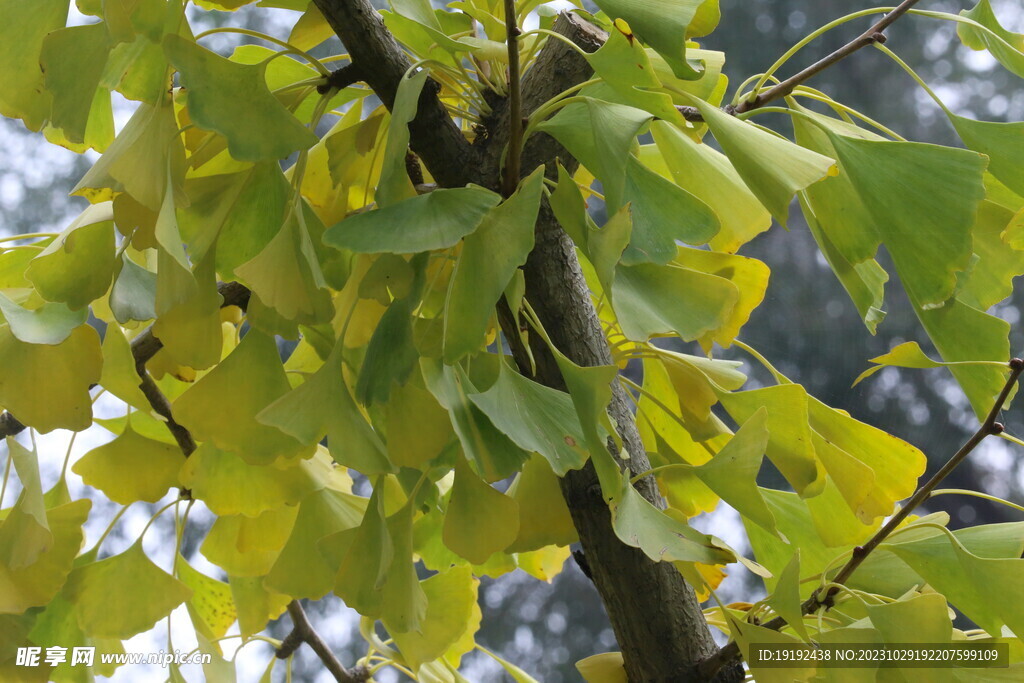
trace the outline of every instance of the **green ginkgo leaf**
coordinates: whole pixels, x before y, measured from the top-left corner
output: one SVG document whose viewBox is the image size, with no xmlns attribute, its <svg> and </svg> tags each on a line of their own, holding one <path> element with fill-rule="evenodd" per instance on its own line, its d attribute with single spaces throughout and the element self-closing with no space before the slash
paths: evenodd
<svg viewBox="0 0 1024 683">
<path fill-rule="evenodd" d="M 328 229 L 323 238 L 326 244 L 360 253 L 389 253 L 408 254 L 448 248 L 478 228 L 486 214 L 498 204 L 500 196 L 479 186 L 471 185 L 464 188 L 440 189 L 399 202 L 383 208 L 353 215 Z"/>
<path fill-rule="evenodd" d="M 200 549 L 204 557 L 234 577 L 261 577 L 267 574 L 273 566 L 289 538 L 298 513 L 298 506 L 283 506 L 263 513 L 256 517 L 248 517 L 241 515 L 219 516 L 211 528 Z"/>
<path fill-rule="evenodd" d="M 887 353 L 868 360 L 877 365 L 866 370 L 855 380 L 854 385 L 874 374 L 885 367 L 897 367 L 921 369 L 930 369 L 942 367 L 949 364 L 939 361 L 935 361 L 928 357 L 916 342 L 905 342 L 894 347 Z"/>
<path fill-rule="evenodd" d="M 139 541 L 123 553 L 78 567 L 68 579 L 64 594 L 74 603 L 77 620 L 83 632 L 89 636 L 125 639 L 152 628 L 159 619 L 167 617 L 172 610 L 191 596 L 191 589 L 157 566 L 147 557 Z M 124 586 L 132 586 L 132 592 L 125 591 Z"/>
<path fill-rule="evenodd" d="M 295 151 L 306 149 L 318 142 L 317 136 L 297 120 L 270 92 L 265 81 L 266 61 L 256 65 L 238 64 L 200 47 L 194 42 L 176 35 L 168 35 L 164 40 L 164 48 L 170 61 L 180 73 L 183 85 L 188 89 L 189 114 L 193 122 L 201 128 L 219 133 L 225 137 L 232 157 L 240 161 L 256 161 L 285 158 Z M 242 109 L 247 115 L 241 119 L 235 114 Z"/>
<path fill-rule="evenodd" d="M 1013 213 L 995 202 L 985 200 L 980 205 L 972 231 L 972 246 L 974 254 L 966 272 L 960 276 L 957 296 L 959 300 L 980 310 L 987 310 L 994 305 L 1012 295 L 1014 278 L 1024 274 L 1024 263 L 1020 257 L 1021 253 L 1011 247 L 1005 233 L 1008 226 L 1014 219 Z M 1020 133 L 1024 137 L 1024 128 Z"/>
<path fill-rule="evenodd" d="M 291 598 L 282 594 L 267 590 L 262 584 L 262 580 L 257 577 L 247 577 L 229 576 L 231 590 L 237 613 L 240 633 L 245 637 L 257 634 L 265 629 L 269 621 L 277 619 L 284 613 Z M 261 679 L 260 683 L 270 683 L 270 679 Z"/>
<path fill-rule="evenodd" d="M 421 586 L 427 600 L 427 608 L 419 632 L 394 633 L 392 636 L 404 659 L 414 670 L 419 668 L 422 664 L 436 660 L 446 653 L 471 627 L 473 611 L 476 605 L 478 581 L 473 575 L 470 567 L 464 565 L 441 572 L 421 582 Z"/>
<path fill-rule="evenodd" d="M 299 599 L 319 599 L 329 592 L 334 584 L 338 564 L 328 560 L 318 548 L 318 541 L 339 532 L 357 527 L 363 517 L 364 499 L 328 488 L 324 488 L 306 497 L 302 502 L 287 542 L 264 580 L 266 588 Z M 369 558 L 370 548 L 363 548 Z"/>
<path fill-rule="evenodd" d="M 420 468 L 441 455 L 444 450 L 454 440 L 455 435 L 447 412 L 424 386 L 416 374 L 413 379 L 392 391 L 390 398 L 384 409 L 387 440 L 387 451 L 390 462 L 399 467 Z"/>
<path fill-rule="evenodd" d="M 916 305 L 927 308 L 946 301 L 952 294 L 956 285 L 956 273 L 965 269 L 971 256 L 971 231 L 979 204 L 985 193 L 981 177 L 988 161 L 975 152 L 919 143 L 865 140 L 829 133 L 830 141 L 839 159 L 842 173 L 848 178 L 874 225 L 875 232 L 891 256 L 904 286 Z M 827 224 L 832 214 L 816 214 L 823 224 Z"/>
<path fill-rule="evenodd" d="M 137 264 L 125 255 L 122 255 L 120 268 L 109 295 L 109 305 L 117 322 L 123 324 L 133 321 L 153 320 L 156 316 L 155 304 L 156 292 L 156 274 Z"/>
<path fill-rule="evenodd" d="M 570 104 L 562 109 L 553 117 L 538 124 L 537 130 L 551 135 L 563 145 L 592 173 L 601 181 L 609 212 L 615 212 L 623 205 L 627 164 L 632 149 L 636 143 L 636 137 L 652 118 L 647 112 L 631 107 L 607 102 L 591 98 L 584 98 L 583 102 Z"/>
<path fill-rule="evenodd" d="M 721 451 L 705 463 L 695 468 L 696 475 L 711 489 L 744 516 L 771 533 L 776 533 L 775 519 L 764 500 L 756 483 L 769 437 L 767 426 L 768 414 L 765 408 L 761 407 L 747 420 Z"/>
<path fill-rule="evenodd" d="M 529 455 L 496 426 L 470 399 L 468 395 L 478 393 L 461 368 L 443 365 L 439 362 L 424 358 L 419 362 L 427 388 L 448 412 L 452 424 L 467 457 L 485 481 L 496 481 L 504 478 L 519 470 Z"/>
<path fill-rule="evenodd" d="M 389 462 L 384 444 L 360 412 L 347 387 L 342 372 L 342 351 L 340 343 L 319 370 L 296 388 L 262 410 L 256 417 L 259 422 L 279 429 L 305 445 L 317 444 L 326 434 L 331 454 L 336 462 L 355 469 L 366 476 L 395 471 L 395 467 Z"/>
<path fill-rule="evenodd" d="M 407 78 L 403 78 L 398 85 L 387 134 L 387 140 L 384 150 L 384 157 L 379 179 L 374 196 L 378 207 L 383 208 L 414 196 L 415 192 L 406 169 L 406 158 L 409 148 L 410 133 L 408 125 L 415 117 L 421 92 L 429 74 L 429 70 L 421 69 Z"/>
<path fill-rule="evenodd" d="M 587 455 L 584 437 L 570 397 L 564 392 L 549 388 L 527 378 L 501 363 L 497 381 L 485 392 L 469 394 L 469 398 L 491 421 L 498 428 L 524 450 L 538 453 L 547 459 L 556 474 L 563 477 L 569 470 L 580 469 L 586 461 Z"/>
<path fill-rule="evenodd" d="M 1024 194 L 1024 171 L 1016 161 L 1024 154 L 1024 122 L 995 122 L 979 121 L 952 114 L 948 114 L 951 121 L 958 134 L 968 148 L 990 157 L 988 171 L 1017 194 Z M 1021 47 L 1024 49 L 1024 39 Z"/>
<path fill-rule="evenodd" d="M 631 155 L 627 163 L 624 199 L 631 206 L 632 228 L 629 244 L 622 256 L 622 262 L 628 265 L 646 262 L 666 264 L 676 255 L 678 241 L 693 245 L 705 244 L 717 234 L 720 227 L 718 218 L 708 206 L 689 192 L 646 167 Z"/>
<path fill-rule="evenodd" d="M 595 3 L 613 19 L 624 19 L 639 38 L 654 48 L 671 66 L 676 76 L 689 81 L 700 77 L 700 71 L 686 60 L 686 36 L 706 0 L 599 0 Z M 702 12 L 699 33 L 703 34 L 710 26 L 709 17 Z"/>
<path fill-rule="evenodd" d="M 256 419 L 257 413 L 292 389 L 282 368 L 275 340 L 251 329 L 235 350 L 215 368 L 191 387 L 174 402 L 174 417 L 200 440 L 211 440 L 218 448 L 236 454 L 253 465 L 268 465 L 277 459 L 299 456 L 312 450 L 278 429 L 259 423 Z"/>
<path fill-rule="evenodd" d="M 724 278 L 675 265 L 642 264 L 634 266 L 621 265 L 616 269 L 611 294 L 615 312 L 626 338 L 644 342 L 654 335 L 675 334 L 689 341 L 720 330 L 727 324 L 740 298 L 740 293 L 736 285 Z"/>
<path fill-rule="evenodd" d="M 100 386 L 138 410 L 148 412 L 153 409 L 140 389 L 141 379 L 136 368 L 136 362 L 129 343 L 120 327 L 109 323 L 105 332 L 102 346 L 103 362 Z"/>
<path fill-rule="evenodd" d="M 1024 35 L 1008 31 L 999 23 L 989 0 L 979 0 L 975 7 L 970 10 L 961 10 L 960 15 L 972 20 L 989 29 L 991 33 L 965 23 L 957 23 L 957 34 L 965 45 L 974 50 L 988 50 L 1004 67 L 1018 76 L 1024 78 Z"/>
<path fill-rule="evenodd" d="M 519 515 L 518 502 L 484 482 L 469 468 L 464 459 L 458 458 L 455 470 L 455 479 L 445 518 L 442 535 L 445 545 L 454 552 L 474 564 L 484 564 L 491 555 L 507 548 L 516 540 L 519 530 Z"/>
<path fill-rule="evenodd" d="M 466 237 L 453 274 L 446 302 L 444 337 L 444 360 L 450 364 L 481 347 L 485 341 L 487 324 L 494 313 L 495 305 L 519 266 L 523 265 L 534 244 L 534 226 L 539 208 L 544 176 L 542 166 L 524 180 L 512 196 L 487 214 L 477 229 Z"/>
<path fill-rule="evenodd" d="M 381 588 L 381 620 L 391 634 L 423 631 L 422 624 L 426 617 L 428 605 L 426 596 L 417 575 L 416 565 L 413 554 L 413 529 L 412 522 L 415 511 L 413 505 L 407 504 L 387 519 L 387 528 L 392 541 L 393 557 L 386 579 Z M 363 549 L 354 546 L 350 552 L 361 554 Z"/>
<path fill-rule="evenodd" d="M 156 106 L 143 103 L 136 109 L 131 118 L 102 156 L 72 189 L 72 194 L 82 195 L 94 202 L 98 199 L 113 199 L 113 192 L 125 192 L 146 208 L 155 212 L 161 208 L 168 183 L 168 168 L 177 193 L 180 193 L 179 182 L 184 173 L 185 154 L 178 132 L 178 127 L 173 108 L 169 102 Z"/>
<path fill-rule="evenodd" d="M 158 316 L 153 325 L 153 335 L 164 344 L 161 352 L 178 365 L 202 370 L 213 365 L 222 357 L 223 335 L 219 311 L 223 300 L 217 289 L 213 258 L 209 255 L 192 271 L 184 268 L 162 248 L 157 251 L 158 274 L 155 309 Z"/>
<path fill-rule="evenodd" d="M 653 121 L 651 128 L 657 147 L 674 181 L 709 207 L 720 220 L 721 229 L 708 243 L 714 251 L 733 253 L 741 246 L 771 226 L 771 215 L 746 186 L 727 157 L 706 144 L 697 142 L 680 130 L 661 121 Z"/>
<path fill-rule="evenodd" d="M 86 140 L 86 131 L 94 101 L 100 98 L 104 100 L 106 108 L 110 108 L 110 94 L 100 85 L 112 46 L 106 24 L 98 23 L 62 28 L 51 32 L 44 39 L 40 56 L 40 65 L 44 72 L 46 87 L 53 97 L 50 115 L 50 125 L 61 130 L 63 134 L 70 142 L 80 143 Z M 67 54 L 75 54 L 75 59 L 66 59 Z"/>
<path fill-rule="evenodd" d="M 6 370 L 0 374 L 0 404 L 24 423 L 44 433 L 60 428 L 81 431 L 88 428 L 92 422 L 91 398 L 88 389 L 100 379 L 102 359 L 99 337 L 92 327 L 85 325 L 75 328 L 66 340 L 57 345 L 27 344 L 16 339 L 7 324 L 0 327 L 0 362 Z"/>
<path fill-rule="evenodd" d="M 24 274 L 35 286 L 40 295 L 47 300 L 65 303 L 73 310 L 81 309 L 106 292 L 110 285 L 115 265 L 114 234 L 111 204 L 104 203 L 89 207 L 66 229 L 29 263 Z"/>
<path fill-rule="evenodd" d="M 383 501 L 383 485 L 378 480 L 368 501 L 365 513 L 357 523 L 348 528 L 324 537 L 319 547 L 336 568 L 336 575 L 332 576 L 335 593 L 349 606 L 365 616 L 379 617 L 381 609 L 381 598 L 380 589 L 386 581 L 394 554 L 394 544 L 385 520 Z"/>
<path fill-rule="evenodd" d="M 37 556 L 33 563 L 19 568 L 8 566 L 6 562 L 0 562 L 0 614 L 22 614 L 30 608 L 46 606 L 61 590 L 84 539 L 83 527 L 92 505 L 91 501 L 82 499 L 52 508 L 47 511 L 47 524 L 52 536 L 52 542 L 46 550 Z M 0 524 L 0 537 L 8 534 L 3 530 L 9 523 L 13 526 L 19 524 L 8 515 Z"/>
<path fill-rule="evenodd" d="M 178 459 L 182 485 L 191 490 L 194 498 L 203 501 L 215 515 L 243 515 L 254 518 L 265 512 L 300 503 L 305 497 L 325 487 L 333 471 L 333 466 L 326 453 L 319 452 L 312 458 L 262 466 L 249 464 L 239 456 L 221 451 L 208 442 L 200 445 L 182 466 L 180 453 Z"/>
<path fill-rule="evenodd" d="M 0 564 L 11 570 L 21 570 L 37 562 L 42 554 L 52 546 L 54 538 L 47 520 L 46 502 L 41 486 L 38 458 L 34 450 L 30 451 L 11 437 L 7 437 L 6 443 L 10 457 L 14 462 L 17 475 L 23 487 L 13 507 L 5 511 L 6 516 L 0 528 Z"/>
<path fill-rule="evenodd" d="M 713 538 L 697 531 L 684 522 L 670 516 L 667 511 L 660 510 L 644 498 L 632 485 L 628 473 L 623 476 L 618 500 L 612 509 L 612 524 L 616 535 L 625 544 L 642 550 L 652 561 L 676 561 L 699 562 L 706 564 L 727 564 L 737 560 L 731 550 L 721 545 Z"/>
<path fill-rule="evenodd" d="M 86 322 L 88 315 L 88 308 L 83 308 L 73 312 L 65 303 L 45 303 L 32 310 L 26 309 L 14 302 L 5 295 L 0 292 L 0 311 L 10 327 L 12 334 L 21 341 L 26 343 L 55 345 L 63 342 L 75 328 Z"/>
<path fill-rule="evenodd" d="M 835 175 L 834 160 L 815 152 L 798 146 L 750 123 L 738 119 L 698 98 L 688 97 L 689 103 L 698 109 L 736 171 L 751 191 L 781 225 L 786 225 L 789 204 L 795 193 L 830 175 Z"/>
<path fill-rule="evenodd" d="M 52 95 L 44 88 L 44 73 L 40 66 L 39 58 L 46 35 L 65 26 L 68 13 L 68 3 L 64 0 L 43 0 L 39 2 L 27 3 L 16 0 L 3 0 L 0 4 L 0 14 L 5 18 L 0 28 L 0 113 L 7 117 L 23 119 L 27 128 L 38 132 L 50 113 Z"/>
<path fill-rule="evenodd" d="M 185 460 L 181 450 L 169 444 L 152 440 L 133 431 L 129 422 L 123 433 L 110 442 L 92 450 L 74 464 L 71 470 L 81 476 L 84 483 L 100 490 L 113 501 L 125 505 L 138 501 L 154 503 L 163 498 L 171 487 L 178 486 L 178 472 Z"/>
</svg>

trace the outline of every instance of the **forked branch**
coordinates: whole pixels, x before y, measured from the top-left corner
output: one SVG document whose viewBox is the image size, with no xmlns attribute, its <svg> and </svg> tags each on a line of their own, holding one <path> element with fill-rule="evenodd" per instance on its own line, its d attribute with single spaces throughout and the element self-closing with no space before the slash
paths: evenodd
<svg viewBox="0 0 1024 683">
<path fill-rule="evenodd" d="M 299 602 L 295 600 L 288 604 L 287 608 L 293 622 L 293 629 L 280 645 L 275 654 L 278 659 L 287 659 L 304 643 L 308 644 L 322 661 L 325 667 L 339 683 L 362 683 L 370 678 L 371 673 L 366 667 L 360 666 L 348 670 L 344 667 L 313 627 Z"/>
<path fill-rule="evenodd" d="M 830 581 L 828 587 L 815 591 L 801 606 L 802 615 L 812 614 L 822 607 L 829 609 L 835 596 L 871 553 L 895 531 L 917 507 L 923 503 L 950 473 L 960 465 L 987 436 L 1001 434 L 1004 426 L 996 420 L 1013 388 L 1024 371 L 1024 359 L 1014 358 L 1009 363 L 1010 372 L 1001 391 L 986 418 L 977 430 L 945 464 L 924 484 L 914 494 L 867 542 L 854 548 L 850 558 Z M 737 643 L 733 641 L 701 665 L 701 670 L 710 678 L 724 665 L 738 658 L 740 654 Z M 787 622 L 780 615 L 760 626 L 777 631 L 781 629 Z"/>
</svg>

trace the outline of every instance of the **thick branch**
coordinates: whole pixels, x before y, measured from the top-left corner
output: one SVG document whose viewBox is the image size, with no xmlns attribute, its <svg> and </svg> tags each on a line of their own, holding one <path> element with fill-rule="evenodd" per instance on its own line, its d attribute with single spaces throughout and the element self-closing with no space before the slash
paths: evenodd
<svg viewBox="0 0 1024 683">
<path fill-rule="evenodd" d="M 131 341 L 131 350 L 137 367 L 146 363 L 162 348 L 162 342 L 154 335 L 150 326 Z M 246 310 L 251 293 L 249 289 L 237 282 L 218 283 L 218 291 L 223 300 L 221 307 L 234 305 Z M 16 435 L 26 428 L 17 418 L 9 413 L 0 414 L 0 438 Z"/>
<path fill-rule="evenodd" d="M 393 108 L 398 86 L 412 63 L 384 25 L 380 16 L 368 0 L 313 0 L 344 44 L 359 75 L 373 90 L 389 110 Z M 440 87 L 434 80 L 428 80 L 420 97 L 417 115 L 409 125 L 411 147 L 422 159 L 433 177 L 442 187 L 461 187 L 472 179 L 470 169 L 470 146 L 462 132 L 453 121 L 437 96 Z"/>
<path fill-rule="evenodd" d="M 321 660 L 327 669 L 339 683 L 362 683 L 370 678 L 369 670 L 361 666 L 349 670 L 344 667 L 327 645 L 320 637 L 309 621 L 299 601 L 292 601 L 287 608 L 293 622 L 293 628 L 276 652 L 276 656 L 280 659 L 288 659 L 302 643 L 307 643 Z"/>
<path fill-rule="evenodd" d="M 754 99 L 741 102 L 736 108 L 736 114 L 762 107 L 775 100 L 786 97 L 798 86 L 822 71 L 857 51 L 877 42 L 885 42 L 886 37 L 883 32 L 892 24 L 911 9 L 920 0 L 904 0 L 900 5 L 885 15 L 857 38 L 791 77 L 758 95 Z"/>
<path fill-rule="evenodd" d="M 896 530 L 914 510 L 922 504 L 951 472 L 959 466 L 987 436 L 1000 434 L 1004 427 L 996 420 L 1011 392 L 1024 370 L 1024 360 L 1015 357 L 1009 362 L 1010 373 L 1000 393 L 987 416 L 978 429 L 961 447 L 866 543 L 853 549 L 852 555 L 831 581 L 825 592 L 815 591 L 801 606 L 802 615 L 812 614 L 822 607 L 830 608 L 834 597 L 853 574 L 878 546 Z M 737 645 L 733 640 L 700 667 L 708 676 L 712 676 L 721 666 L 741 656 Z M 774 630 L 779 630 L 788 623 L 781 617 L 776 617 L 761 626 Z"/>
</svg>

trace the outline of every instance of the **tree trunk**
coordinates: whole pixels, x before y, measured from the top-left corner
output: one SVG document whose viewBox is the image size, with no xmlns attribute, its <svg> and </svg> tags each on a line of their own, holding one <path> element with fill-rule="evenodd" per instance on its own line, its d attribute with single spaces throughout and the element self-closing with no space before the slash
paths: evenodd
<svg viewBox="0 0 1024 683">
<path fill-rule="evenodd" d="M 592 466 L 589 462 L 583 470 L 570 472 L 562 481 L 562 491 L 574 521 L 592 575 L 622 650 L 629 681 L 698 681 L 697 664 L 718 651 L 693 591 L 671 563 L 655 562 L 617 539 Z M 611 357 L 572 243 L 545 203 L 536 224 L 536 244 L 525 266 L 526 294 L 556 346 L 578 366 L 610 365 Z M 493 114 L 485 121 L 489 136 L 469 149 L 451 133 L 450 121 L 438 123 L 438 101 L 426 88 L 417 117 L 410 125 L 411 145 L 443 187 L 473 182 L 498 191 L 500 184 L 500 155 L 509 135 L 507 103 L 496 102 Z M 409 64 L 404 54 L 391 52 L 394 41 L 388 34 L 367 0 L 314 0 L 352 55 L 359 72 L 387 105 L 393 102 L 398 80 Z M 560 92 L 591 77 L 592 71 L 585 59 L 560 41 L 550 39 L 523 80 L 524 116 Z M 625 392 L 616 383 L 609 412 L 631 457 L 619 463 L 636 474 L 650 468 Z M 528 143 L 521 162 L 524 175 L 544 164 L 552 174 L 556 158 L 572 170 L 577 162 L 549 136 L 536 134 Z M 575 15 L 561 14 L 553 28 L 591 53 L 607 38 L 603 32 Z M 531 346 L 537 370 L 534 379 L 550 387 L 565 389 L 561 375 L 544 342 L 532 337 Z M 665 507 L 653 478 L 647 477 L 636 485 L 645 498 L 661 508 Z M 501 321 L 509 339 L 518 339 L 518 326 L 506 306 Z M 743 680 L 742 670 L 738 665 L 724 669 L 715 680 L 725 682 Z M 515 357 L 522 373 L 531 374 L 531 365 L 521 351 Z"/>
</svg>

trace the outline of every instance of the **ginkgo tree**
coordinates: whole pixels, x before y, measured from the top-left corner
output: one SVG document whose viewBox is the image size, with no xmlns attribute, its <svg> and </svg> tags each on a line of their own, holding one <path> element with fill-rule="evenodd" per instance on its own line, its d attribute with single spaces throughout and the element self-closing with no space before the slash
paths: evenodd
<svg viewBox="0 0 1024 683">
<path fill-rule="evenodd" d="M 577 665 L 588 681 L 740 680 L 744 658 L 758 680 L 832 680 L 829 668 L 761 669 L 750 656 L 757 643 L 1009 642 L 1009 681 L 1024 668 L 1024 522 L 950 530 L 945 514 L 914 514 L 983 438 L 1003 432 L 996 421 L 1024 367 L 1010 356 L 1007 323 L 987 312 L 1024 272 L 1024 124 L 977 121 L 954 114 L 886 43 L 885 30 L 896 20 L 954 22 L 961 41 L 1024 77 L 1024 37 L 1004 29 L 987 0 L 954 15 L 916 1 L 853 12 L 811 33 L 764 72 L 732 87 L 722 73 L 725 55 L 699 46 L 721 19 L 717 0 L 599 0 L 600 13 L 556 13 L 542 0 L 460 0 L 438 10 L 427 0 L 394 0 L 380 13 L 365 0 L 262 0 L 258 5 L 296 11 L 290 36 L 268 36 L 235 26 L 194 34 L 182 0 L 76 0 L 88 23 L 67 27 L 69 0 L 0 0 L 0 112 L 68 149 L 103 153 L 73 191 L 91 203 L 66 230 L 4 245 L 0 254 L 0 424 L 20 493 L 0 514 L 0 668 L 4 680 L 81 680 L 81 666 L 25 667 L 15 649 L 90 646 L 109 653 L 185 605 L 211 681 L 232 676 L 221 641 L 256 638 L 287 610 L 294 628 L 266 669 L 308 643 L 338 681 L 362 681 L 389 667 L 419 681 L 463 681 L 458 662 L 476 647 L 478 579 L 521 569 L 543 581 L 560 572 L 573 542 L 607 609 L 621 652 L 597 654 Z M 869 331 L 884 323 L 885 251 L 940 361 L 907 341 L 873 365 L 951 371 L 979 417 L 978 432 L 926 483 L 922 451 L 814 398 L 738 338 L 769 284 L 770 266 L 737 253 L 774 221 L 786 226 L 794 200 Z M 44 491 L 39 462 L 61 457 L 31 449 L 15 434 L 89 429 L 97 390 L 124 401 L 125 417 L 101 422 L 114 436 L 70 466 L 90 488 L 122 507 L 174 497 L 147 524 L 175 528 L 180 547 L 151 558 L 138 541 L 118 555 L 82 546 L 91 500 L 72 500 L 64 477 Z M 816 73 L 864 48 L 879 48 L 943 108 L 965 148 L 916 143 L 806 84 Z M 300 604 L 333 593 L 360 614 L 367 655 L 341 663 L 317 634 Z M 723 502 L 740 512 L 754 552 L 749 558 L 687 522 Z M 824 33 L 857 21 L 875 23 L 838 51 L 782 81 L 787 60 Z M 721 604 L 715 592 L 727 568 L 759 576 L 768 596 L 754 603 Z M 740 363 L 715 357 L 734 345 L 768 369 L 776 383 L 747 390 Z M 199 552 L 221 572 L 209 577 L 179 551 L 188 528 L 205 535 Z M 217 32 L 241 32 L 260 41 L 219 55 L 206 38 Z M 110 97 L 114 91 L 138 105 L 116 136 Z M 309 52 L 337 34 L 348 53 L 317 59 Z M 252 0 L 194 0 L 201 9 L 232 10 Z M 763 468 L 782 475 L 785 491 L 758 486 Z M 988 669 L 947 671 L 955 680 L 991 680 Z M 792 130 L 759 125 L 762 113 L 783 114 Z M 216 520 L 204 530 L 188 514 L 198 505 Z M 520 667 L 494 656 L 516 681 L 532 680 Z M 875 680 L 875 669 L 856 669 L 841 680 Z M 978 626 L 954 629 L 951 606 Z M 711 627 L 731 638 L 718 648 Z"/>
</svg>

